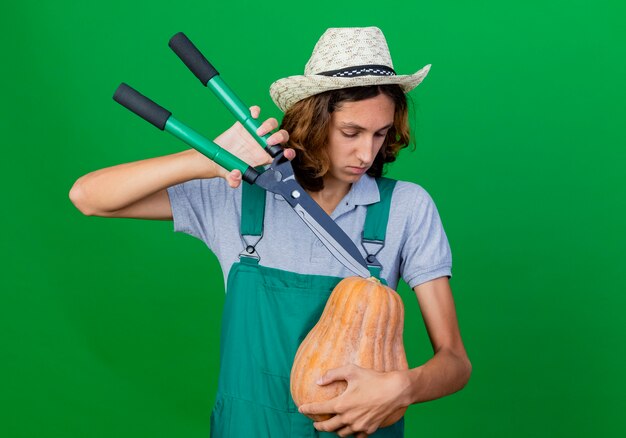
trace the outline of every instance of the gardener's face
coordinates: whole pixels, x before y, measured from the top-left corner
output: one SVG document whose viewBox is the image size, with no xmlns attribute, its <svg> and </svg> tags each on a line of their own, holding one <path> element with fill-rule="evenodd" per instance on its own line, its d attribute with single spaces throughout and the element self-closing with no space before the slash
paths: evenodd
<svg viewBox="0 0 626 438">
<path fill-rule="evenodd" d="M 371 167 L 384 142 L 387 132 L 393 124 L 394 120 L 395 105 L 391 98 L 382 93 L 373 98 L 355 102 L 344 102 L 331 116 L 327 149 L 330 160 L 330 169 L 324 177 L 325 183 L 334 180 L 338 182 L 355 183 Z"/>
</svg>

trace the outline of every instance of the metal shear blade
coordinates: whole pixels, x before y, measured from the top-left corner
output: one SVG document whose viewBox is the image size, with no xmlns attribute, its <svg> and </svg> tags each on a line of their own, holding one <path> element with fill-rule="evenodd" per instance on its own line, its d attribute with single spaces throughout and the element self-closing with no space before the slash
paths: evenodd
<svg viewBox="0 0 626 438">
<path fill-rule="evenodd" d="M 295 180 L 291 163 L 280 153 L 273 161 L 272 165 L 257 177 L 254 183 L 269 192 L 278 194 L 284 198 L 299 216 L 337 260 L 354 273 L 365 278 L 372 276 L 364 259 L 356 246 L 344 232 Z"/>
</svg>

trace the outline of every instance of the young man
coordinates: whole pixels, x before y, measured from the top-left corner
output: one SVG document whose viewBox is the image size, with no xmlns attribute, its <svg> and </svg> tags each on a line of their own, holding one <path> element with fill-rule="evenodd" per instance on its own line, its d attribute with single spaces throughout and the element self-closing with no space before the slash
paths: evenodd
<svg viewBox="0 0 626 438">
<path fill-rule="evenodd" d="M 281 129 L 270 137 L 269 144 L 284 144 L 298 181 L 358 246 L 362 243 L 365 220 L 383 218 L 384 244 L 372 251 L 382 266 L 381 277 L 394 289 L 401 276 L 415 291 L 434 350 L 434 356 L 423 365 L 409 370 L 384 373 L 351 365 L 326 372 L 320 384 L 346 379 L 347 391 L 332 401 L 302 406 L 299 413 L 289 394 L 289 374 L 297 346 L 319 317 L 330 292 L 341 279 L 353 274 L 336 261 L 282 198 L 242 185 L 240 171 L 227 172 L 194 150 L 95 171 L 79 179 L 69 195 L 79 209 L 89 215 L 173 220 L 175 229 L 201 238 L 218 257 L 225 276 L 227 297 L 223 318 L 219 388 L 211 424 L 213 436 L 316 436 L 328 431 L 341 435 L 396 437 L 403 435 L 403 421 L 379 430 L 380 422 L 398 408 L 445 396 L 464 387 L 472 370 L 460 336 L 449 280 L 451 273 L 451 252 L 435 205 L 424 189 L 413 183 L 381 179 L 384 164 L 395 160 L 400 149 L 407 146 L 410 140 L 406 94 L 427 76 L 430 65 L 411 75 L 395 75 L 386 41 L 379 28 L 329 28 L 317 43 L 303 75 L 284 78 L 274 83 L 269 91 L 274 101 L 285 113 Z M 214 141 L 254 166 L 269 163 L 269 158 L 238 123 Z M 304 414 L 324 413 L 334 415 L 329 420 L 313 424 Z M 261 136 L 279 127 L 275 119 L 265 120 L 258 132 Z M 254 257 L 241 256 L 244 247 L 252 245 Z M 252 107 L 252 116 L 259 117 L 259 107 Z M 385 204 L 385 211 L 374 207 Z M 363 246 L 364 256 L 371 250 Z"/>
</svg>

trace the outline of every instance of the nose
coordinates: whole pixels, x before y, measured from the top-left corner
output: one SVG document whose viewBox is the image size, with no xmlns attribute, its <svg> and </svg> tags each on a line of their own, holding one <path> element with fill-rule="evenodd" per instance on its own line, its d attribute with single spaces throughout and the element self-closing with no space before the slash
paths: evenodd
<svg viewBox="0 0 626 438">
<path fill-rule="evenodd" d="M 373 162 L 374 158 L 374 154 L 375 144 L 373 137 L 366 137 L 360 142 L 356 150 L 356 158 L 362 163 L 360 164 L 369 165 Z"/>
</svg>

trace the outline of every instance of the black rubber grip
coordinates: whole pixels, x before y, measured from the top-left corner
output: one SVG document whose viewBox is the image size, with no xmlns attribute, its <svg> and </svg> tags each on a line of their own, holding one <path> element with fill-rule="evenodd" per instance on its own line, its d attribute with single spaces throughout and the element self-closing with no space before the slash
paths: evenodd
<svg viewBox="0 0 626 438">
<path fill-rule="evenodd" d="M 185 35 L 184 33 L 180 32 L 172 37 L 169 42 L 169 46 L 201 82 L 205 87 L 210 79 L 219 74 L 215 68 L 211 64 Z"/>
<path fill-rule="evenodd" d="M 154 102 L 141 94 L 125 83 L 121 83 L 114 94 L 113 99 L 125 107 L 143 118 L 161 130 L 164 130 L 167 121 L 172 113 Z"/>
<path fill-rule="evenodd" d="M 280 145 L 274 145 L 266 147 L 266 150 L 272 158 L 274 158 L 279 154 L 284 151 L 283 147 Z"/>
<path fill-rule="evenodd" d="M 260 173 L 251 166 L 249 166 L 243 174 L 242 179 L 250 184 L 254 184 L 254 183 L 260 174 Z"/>
</svg>

